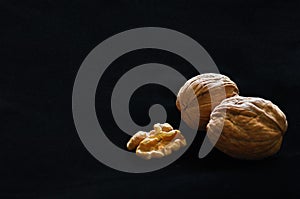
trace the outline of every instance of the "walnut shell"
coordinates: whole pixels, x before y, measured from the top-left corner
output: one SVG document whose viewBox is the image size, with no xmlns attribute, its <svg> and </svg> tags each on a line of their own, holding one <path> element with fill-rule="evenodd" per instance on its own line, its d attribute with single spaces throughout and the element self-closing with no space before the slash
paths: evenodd
<svg viewBox="0 0 300 199">
<path fill-rule="evenodd" d="M 213 108 L 217 105 L 225 98 L 231 97 L 237 95 L 239 91 L 235 83 L 226 76 L 225 75 L 210 73 L 205 73 L 194 77 L 188 80 L 181 88 L 178 93 L 176 103 L 177 108 L 181 111 L 181 115 L 183 120 L 189 127 L 194 129 L 205 130 L 206 126 L 209 121 L 211 112 Z M 221 94 L 223 94 L 222 89 L 225 89 L 225 96 Z M 195 108 L 195 106 L 199 106 L 199 109 Z M 211 99 L 211 95 L 214 100 L 213 102 Z M 198 98 L 195 101 L 195 95 Z"/>
<path fill-rule="evenodd" d="M 214 142 L 217 149 L 232 157 L 242 159 L 261 159 L 272 155 L 278 152 L 282 144 L 283 136 L 287 129 L 287 122 L 286 117 L 282 111 L 275 105 L 271 101 L 256 97 L 248 97 L 236 96 L 224 100 L 222 103 L 215 107 L 215 108 L 211 114 L 211 118 L 207 127 L 208 138 Z M 219 136 L 218 129 L 222 128 L 223 120 L 224 122 L 222 133 L 217 141 L 217 137 Z"/>
</svg>

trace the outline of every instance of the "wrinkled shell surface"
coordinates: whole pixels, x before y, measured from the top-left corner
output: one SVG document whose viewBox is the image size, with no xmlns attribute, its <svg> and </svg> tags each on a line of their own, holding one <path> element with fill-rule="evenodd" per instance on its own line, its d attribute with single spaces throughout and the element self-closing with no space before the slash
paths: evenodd
<svg viewBox="0 0 300 199">
<path fill-rule="evenodd" d="M 260 159 L 276 154 L 281 147 L 283 136 L 287 129 L 287 122 L 286 117 L 280 109 L 270 101 L 255 97 L 248 97 L 236 96 L 224 100 L 221 104 L 216 107 L 211 114 L 211 118 L 207 126 L 208 136 L 211 141 L 216 142 L 218 136 L 217 129 L 222 127 L 223 120 L 224 122 L 223 130 L 216 144 L 217 148 L 229 156 L 241 159 Z"/>
<path fill-rule="evenodd" d="M 185 139 L 179 130 L 173 130 L 173 128 L 169 123 L 160 124 L 158 123 L 154 125 L 154 130 L 148 132 L 138 131 L 128 142 L 126 147 L 130 150 L 134 150 L 136 147 L 136 154 L 140 157 L 145 158 L 143 159 L 160 158 L 169 155 L 174 151 L 175 151 L 182 147 L 186 145 L 186 141 Z"/>
<path fill-rule="evenodd" d="M 184 121 L 189 127 L 194 129 L 205 130 L 206 126 L 209 121 L 211 112 L 213 108 L 219 104 L 223 99 L 234 96 L 239 94 L 239 91 L 235 83 L 226 76 L 225 75 L 210 73 L 206 73 L 194 77 L 187 81 L 178 92 L 176 103 L 177 108 L 181 111 L 181 116 Z M 212 94 L 213 102 L 210 95 Z"/>
</svg>

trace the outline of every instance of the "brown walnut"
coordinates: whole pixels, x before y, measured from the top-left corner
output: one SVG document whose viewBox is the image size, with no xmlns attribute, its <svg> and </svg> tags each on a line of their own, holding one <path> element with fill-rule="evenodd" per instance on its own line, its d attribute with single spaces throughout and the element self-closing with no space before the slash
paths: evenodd
<svg viewBox="0 0 300 199">
<path fill-rule="evenodd" d="M 287 122 L 286 117 L 282 111 L 275 105 L 271 101 L 256 97 L 248 97 L 236 96 L 224 100 L 222 103 L 215 107 L 215 108 L 211 114 L 211 118 L 207 127 L 207 131 L 209 139 L 216 143 L 216 148 L 217 148 L 226 154 L 232 157 L 242 159 L 261 159 L 272 155 L 278 152 L 282 144 L 283 136 L 287 129 Z M 223 128 L 220 136 L 218 140 L 219 133 L 217 133 L 219 128 Z"/>
<path fill-rule="evenodd" d="M 205 130 L 206 126 L 209 121 L 211 112 L 213 108 L 226 98 L 234 96 L 239 94 L 239 91 L 235 83 L 226 76 L 225 75 L 210 73 L 205 73 L 194 77 L 187 81 L 181 88 L 178 93 L 176 103 L 177 108 L 181 111 L 181 116 L 184 121 L 189 127 L 194 129 Z M 225 90 L 225 95 L 223 94 Z M 211 96 L 212 94 L 213 102 Z"/>
</svg>

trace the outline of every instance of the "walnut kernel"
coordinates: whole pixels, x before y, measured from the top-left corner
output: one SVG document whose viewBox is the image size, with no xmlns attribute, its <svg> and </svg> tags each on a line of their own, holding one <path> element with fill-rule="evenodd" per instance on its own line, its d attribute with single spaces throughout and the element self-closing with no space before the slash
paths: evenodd
<svg viewBox="0 0 300 199">
<path fill-rule="evenodd" d="M 145 158 L 143 159 L 160 158 L 169 155 L 174 151 L 175 151 L 182 147 L 186 145 L 186 141 L 184 137 L 179 130 L 173 130 L 173 128 L 170 124 L 166 123 L 162 124 L 156 123 L 153 128 L 155 129 L 149 132 L 145 132 L 141 131 L 137 132 L 129 141 L 127 144 L 127 148 L 130 150 L 136 149 L 136 154 L 140 157 Z"/>
</svg>

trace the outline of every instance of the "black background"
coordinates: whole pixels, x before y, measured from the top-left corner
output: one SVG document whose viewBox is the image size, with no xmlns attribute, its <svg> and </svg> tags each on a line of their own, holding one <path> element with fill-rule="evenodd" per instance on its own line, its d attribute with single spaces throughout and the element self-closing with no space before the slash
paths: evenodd
<svg viewBox="0 0 300 199">
<path fill-rule="evenodd" d="M 229 198 L 270 196 L 299 197 L 300 177 L 300 150 L 298 93 L 300 88 L 299 75 L 300 51 L 300 4 L 295 1 L 257 1 L 209 0 L 196 2 L 180 1 L 154 1 L 126 0 L 114 2 L 82 1 L 24 1 L 2 0 L 0 4 L 0 14 L 1 18 L 0 39 L 1 68 L 0 75 L 0 114 L 1 118 L 0 133 L 0 198 L 103 198 L 120 197 L 127 198 L 135 196 L 142 197 L 186 197 L 209 198 L 216 197 Z M 214 60 L 222 74 L 226 74 L 238 84 L 241 95 L 263 97 L 278 105 L 286 114 L 289 124 L 281 151 L 273 157 L 262 161 L 241 161 L 230 158 L 215 149 L 205 159 L 198 159 L 197 155 L 203 136 L 199 133 L 191 148 L 178 160 L 162 170 L 144 174 L 130 174 L 117 171 L 105 166 L 92 157 L 82 144 L 77 134 L 72 117 L 72 89 L 76 74 L 83 60 L 92 49 L 101 42 L 114 34 L 130 29 L 145 26 L 165 27 L 179 31 L 193 38 L 205 48 Z M 114 84 L 122 74 L 132 67 L 141 64 L 151 62 L 163 63 L 179 70 L 188 78 L 197 74 L 184 59 L 173 54 L 157 50 L 141 50 L 124 55 L 114 62 L 99 83 L 96 99 L 96 112 L 107 113 L 107 117 L 99 119 L 111 140 L 122 147 L 129 137 L 120 131 L 109 114 L 109 98 Z M 178 125 L 179 115 L 175 107 L 175 96 L 160 86 L 148 85 L 136 91 L 130 104 L 132 117 L 138 124 L 143 125 L 149 122 L 147 107 L 154 103 L 166 105 L 169 115 L 167 120 Z"/>
</svg>

